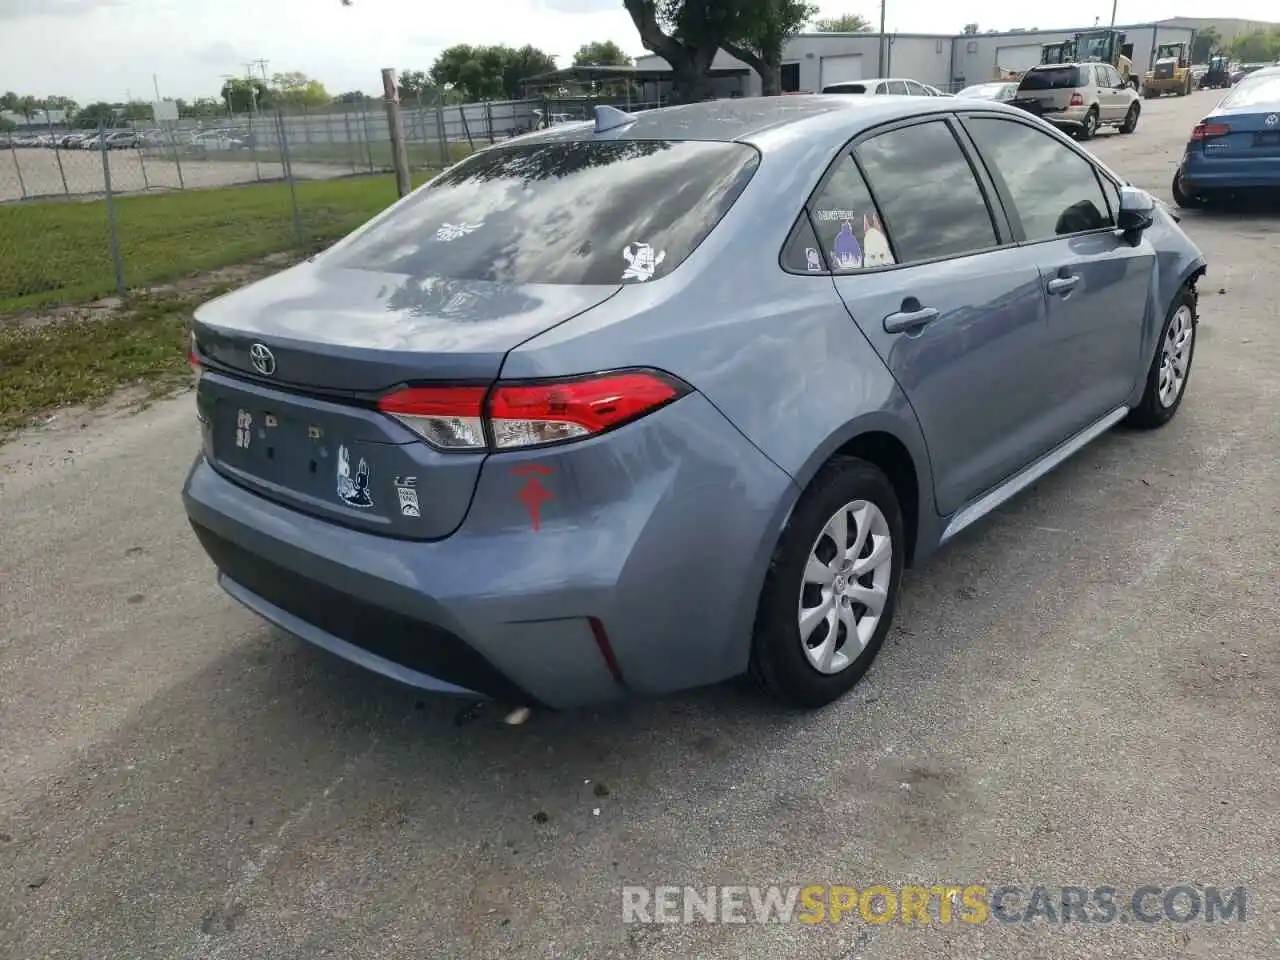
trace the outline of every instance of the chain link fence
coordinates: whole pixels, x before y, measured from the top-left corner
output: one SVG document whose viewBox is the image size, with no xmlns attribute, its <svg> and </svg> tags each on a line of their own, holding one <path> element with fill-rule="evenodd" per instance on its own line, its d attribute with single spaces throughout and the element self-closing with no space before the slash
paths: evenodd
<svg viewBox="0 0 1280 960">
<path fill-rule="evenodd" d="M 0 134 L 0 312 L 75 301 L 161 283 L 285 251 L 310 251 L 342 236 L 396 200 L 389 130 L 384 104 L 377 100 L 320 109 L 262 112 L 225 118 L 73 129 L 47 124 Z M 401 104 L 401 119 L 415 185 L 479 148 L 551 122 L 545 102 L 533 100 L 452 105 L 414 101 Z"/>
</svg>

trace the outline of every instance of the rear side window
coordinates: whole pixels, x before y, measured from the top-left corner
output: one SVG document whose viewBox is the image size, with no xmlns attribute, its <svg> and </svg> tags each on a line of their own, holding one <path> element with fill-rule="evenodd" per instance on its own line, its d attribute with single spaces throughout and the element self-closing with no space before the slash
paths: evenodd
<svg viewBox="0 0 1280 960">
<path fill-rule="evenodd" d="M 895 130 L 873 137 L 855 149 L 881 210 L 898 262 L 905 263 L 969 254 L 994 247 L 999 243 L 987 202 L 965 155 L 946 122 L 932 121 Z"/>
<path fill-rule="evenodd" d="M 837 160 L 812 198 L 809 209 L 821 249 L 838 275 L 869 268 L 892 265 L 896 261 L 881 225 L 878 210 L 863 178 L 851 156 L 846 153 Z"/>
<path fill-rule="evenodd" d="M 806 213 L 802 212 L 794 225 L 783 252 L 782 259 L 783 266 L 788 272 L 795 273 L 824 274 L 828 272 L 817 237 Z"/>
<path fill-rule="evenodd" d="M 691 254 L 732 206 L 758 167 L 758 153 L 749 146 L 733 142 L 612 140 L 543 142 L 484 151 L 458 164 L 334 256 L 334 266 L 401 274 L 417 279 L 435 277 L 519 284 L 529 283 L 605 285 L 643 281 L 670 273 Z"/>
<path fill-rule="evenodd" d="M 908 89 L 905 81 L 890 81 L 888 84 L 888 94 L 895 95 L 908 95 Z"/>
<path fill-rule="evenodd" d="M 1046 133 L 1014 121 L 991 118 L 976 118 L 965 121 L 994 176 L 1003 179 L 1028 240 L 1033 242 L 1111 227 L 1114 223 L 1108 202 L 1092 164 Z M 1053 170 L 1052 177 L 1045 177 L 1045 170 Z"/>
<path fill-rule="evenodd" d="M 1060 67 L 1029 71 L 1022 79 L 1019 85 L 1019 91 L 1070 89 L 1087 85 L 1081 69 L 1073 66 Z"/>
</svg>

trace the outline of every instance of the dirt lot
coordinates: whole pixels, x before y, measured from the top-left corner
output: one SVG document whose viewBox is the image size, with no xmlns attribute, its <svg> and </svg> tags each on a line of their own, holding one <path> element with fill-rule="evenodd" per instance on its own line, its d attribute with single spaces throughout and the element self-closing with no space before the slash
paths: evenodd
<svg viewBox="0 0 1280 960">
<path fill-rule="evenodd" d="M 272 633 L 221 593 L 183 518 L 177 494 L 198 442 L 189 395 L 132 417 L 60 417 L 50 429 L 0 450 L 0 957 L 599 958 L 805 960 L 1263 958 L 1280 956 L 1280 659 L 1280 463 L 1277 216 L 1197 214 L 1184 223 L 1211 260 L 1193 377 L 1177 420 L 1150 436 L 1116 430 L 909 577 L 898 627 L 857 694 L 819 715 L 782 716 L 734 687 L 599 713 L 536 717 L 522 728 L 455 722 L 457 703 L 415 696 Z M 623 925 L 622 885 L 773 884 L 1108 884 L 1128 893 L 1146 884 L 1248 887 L 1245 922 L 1145 922 L 915 925 Z M 1151 102 L 1135 136 L 1101 136 L 1092 147 L 1119 171 L 1165 196 L 1184 136 L 1214 97 Z"/>
<path fill-rule="evenodd" d="M 27 148 L 0 151 L 0 203 L 26 197 L 93 196 L 103 193 L 105 181 L 101 153 L 89 151 L 60 151 Z M 180 162 L 143 156 L 133 151 L 108 151 L 113 191 L 133 193 L 154 189 L 217 187 L 280 178 L 283 174 L 281 163 L 223 160 L 214 161 L 180 158 Z M 303 179 L 324 179 L 351 174 L 350 165 L 294 162 L 294 176 Z"/>
</svg>

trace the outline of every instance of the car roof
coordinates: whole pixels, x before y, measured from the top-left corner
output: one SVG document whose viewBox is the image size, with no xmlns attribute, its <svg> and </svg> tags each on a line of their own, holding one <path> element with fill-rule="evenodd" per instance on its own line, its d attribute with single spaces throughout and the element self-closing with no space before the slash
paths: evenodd
<svg viewBox="0 0 1280 960">
<path fill-rule="evenodd" d="M 1026 119 L 1026 112 L 990 100 L 966 105 L 952 97 L 923 97 L 906 95 L 866 97 L 800 94 L 783 96 L 718 100 L 649 110 L 635 114 L 634 122 L 595 134 L 593 122 L 577 122 L 537 131 L 483 149 L 490 150 L 525 144 L 621 139 L 628 140 L 706 140 L 749 143 L 767 158 L 778 157 L 781 171 L 794 163 L 801 164 L 818 155 L 834 156 L 841 145 L 868 129 L 900 119 L 917 116 L 979 110 L 1004 112 L 1012 117 Z"/>
</svg>

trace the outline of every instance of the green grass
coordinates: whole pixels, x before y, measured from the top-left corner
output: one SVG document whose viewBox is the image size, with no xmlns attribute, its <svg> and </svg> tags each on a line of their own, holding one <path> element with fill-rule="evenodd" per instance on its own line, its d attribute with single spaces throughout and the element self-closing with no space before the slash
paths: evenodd
<svg viewBox="0 0 1280 960">
<path fill-rule="evenodd" d="M 162 395 L 187 382 L 191 376 L 185 355 L 191 313 L 198 301 L 194 299 L 170 297 L 130 301 L 120 312 L 90 320 L 70 319 L 33 326 L 11 325 L 0 329 L 0 432 L 0 441 L 44 411 L 70 404 L 94 406 L 110 398 L 121 386 L 144 385 L 151 397 Z"/>
<path fill-rule="evenodd" d="M 283 182 L 116 198 L 115 206 L 126 287 L 133 288 L 168 281 L 206 270 L 233 265 L 285 250 L 322 246 L 346 234 L 397 199 L 392 175 L 381 175 L 337 180 L 299 182 L 296 186 L 303 233 L 295 231 L 289 187 Z M 105 201 L 0 204 L 0 314 L 53 303 L 73 303 L 113 293 L 116 289 Z M 415 176 L 415 184 L 428 179 L 428 172 Z"/>
</svg>

